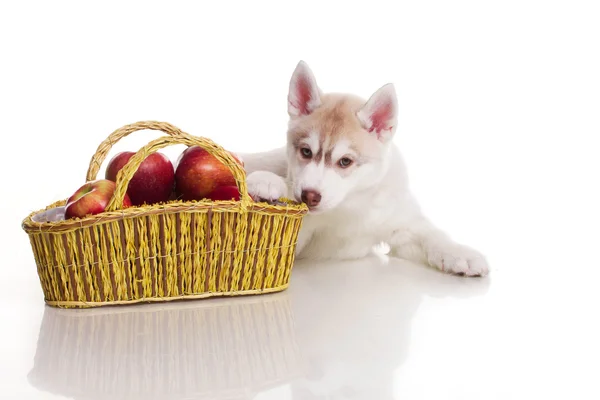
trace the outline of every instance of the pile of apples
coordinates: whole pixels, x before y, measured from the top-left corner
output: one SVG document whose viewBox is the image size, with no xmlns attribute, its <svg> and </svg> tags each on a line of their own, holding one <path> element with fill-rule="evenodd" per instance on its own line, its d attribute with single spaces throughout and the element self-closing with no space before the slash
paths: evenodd
<svg viewBox="0 0 600 400">
<path fill-rule="evenodd" d="M 157 152 L 150 155 L 142 162 L 130 181 L 122 204 L 122 208 L 160 203 L 172 200 L 198 200 L 209 199 L 214 201 L 225 200 L 240 200 L 240 194 L 232 173 L 227 166 L 222 163 L 204 149 L 198 146 L 187 147 L 179 157 L 175 167 L 168 157 L 161 153 Z M 116 189 L 116 179 L 118 173 L 135 153 L 128 151 L 116 154 L 109 162 L 105 172 L 105 179 L 99 179 L 88 182 L 79 188 L 67 201 L 65 212 L 66 219 L 83 217 L 100 213 L 105 210 Z M 239 156 L 229 152 L 243 168 L 244 164 Z"/>
</svg>

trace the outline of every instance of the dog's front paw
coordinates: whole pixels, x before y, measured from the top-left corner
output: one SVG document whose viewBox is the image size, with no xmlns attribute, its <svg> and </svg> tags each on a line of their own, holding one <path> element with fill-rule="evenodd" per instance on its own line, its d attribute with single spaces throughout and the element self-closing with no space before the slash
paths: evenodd
<svg viewBox="0 0 600 400">
<path fill-rule="evenodd" d="M 472 276 L 484 276 L 488 274 L 489 270 L 488 264 L 484 256 L 478 252 L 474 250 L 464 246 L 456 244 L 450 245 L 445 244 L 440 246 L 435 246 L 429 249 L 427 256 L 429 264 L 445 272 L 461 275 Z"/>
<path fill-rule="evenodd" d="M 269 171 L 256 171 L 248 175 L 247 180 L 248 192 L 252 198 L 258 201 L 272 201 L 287 196 L 287 185 L 285 180 L 281 177 Z"/>
</svg>

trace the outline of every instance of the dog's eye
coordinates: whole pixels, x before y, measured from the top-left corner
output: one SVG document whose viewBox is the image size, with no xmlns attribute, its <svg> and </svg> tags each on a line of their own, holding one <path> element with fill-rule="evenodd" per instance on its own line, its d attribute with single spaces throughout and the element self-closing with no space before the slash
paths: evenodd
<svg viewBox="0 0 600 400">
<path fill-rule="evenodd" d="M 301 151 L 302 156 L 305 158 L 311 158 L 312 156 L 312 151 L 308 148 L 302 148 Z"/>
<path fill-rule="evenodd" d="M 340 167 L 345 168 L 349 167 L 352 163 L 353 162 L 352 159 L 348 158 L 349 157 L 345 157 L 341 159 L 340 158 L 339 163 Z"/>
</svg>

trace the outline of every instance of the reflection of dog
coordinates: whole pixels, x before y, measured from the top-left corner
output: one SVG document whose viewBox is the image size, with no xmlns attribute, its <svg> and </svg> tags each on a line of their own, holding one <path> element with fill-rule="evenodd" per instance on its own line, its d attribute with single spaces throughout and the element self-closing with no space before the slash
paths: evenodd
<svg viewBox="0 0 600 400">
<path fill-rule="evenodd" d="M 393 142 L 397 119 L 397 104 L 395 90 L 391 84 L 383 86 L 366 101 L 352 95 L 322 94 L 311 71 L 304 62 L 300 62 L 291 79 L 288 101 L 289 123 L 287 147 L 264 153 L 244 155 L 248 176 L 249 191 L 255 197 L 272 199 L 284 196 L 305 202 L 311 209 L 304 221 L 297 245 L 298 258 L 329 259 L 354 259 L 366 256 L 376 244 L 387 242 L 396 256 L 427 263 L 444 271 L 468 275 L 484 275 L 488 273 L 488 265 L 483 256 L 476 251 L 455 242 L 435 226 L 422 214 L 416 201 L 409 191 L 405 168 L 400 152 Z"/>
<path fill-rule="evenodd" d="M 321 400 L 356 399 L 391 400 L 397 398 L 393 390 L 402 390 L 404 383 L 398 380 L 397 373 L 407 357 L 411 342 L 412 321 L 423 298 L 464 298 L 482 296 L 487 292 L 490 283 L 488 279 L 478 280 L 468 280 L 445 276 L 402 260 L 390 259 L 390 265 L 379 262 L 374 256 L 365 259 L 332 263 L 301 260 L 295 264 L 293 283 L 288 290 L 292 301 L 296 336 L 307 370 L 304 377 L 290 382 L 294 400 Z M 424 317 L 419 317 L 422 325 Z"/>
</svg>

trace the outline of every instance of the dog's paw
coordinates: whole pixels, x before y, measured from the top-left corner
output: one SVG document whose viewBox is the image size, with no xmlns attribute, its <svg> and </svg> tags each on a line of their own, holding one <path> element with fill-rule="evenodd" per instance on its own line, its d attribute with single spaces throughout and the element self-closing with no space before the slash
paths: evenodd
<svg viewBox="0 0 600 400">
<path fill-rule="evenodd" d="M 459 275 L 474 276 L 486 276 L 489 272 L 489 266 L 484 256 L 478 252 L 462 245 L 455 244 L 449 245 L 436 246 L 429 249 L 427 256 L 429 264 L 445 272 Z"/>
<path fill-rule="evenodd" d="M 248 175 L 247 180 L 248 192 L 252 198 L 258 201 L 273 201 L 286 196 L 288 191 L 286 181 L 281 177 L 269 171 L 256 171 Z"/>
</svg>

